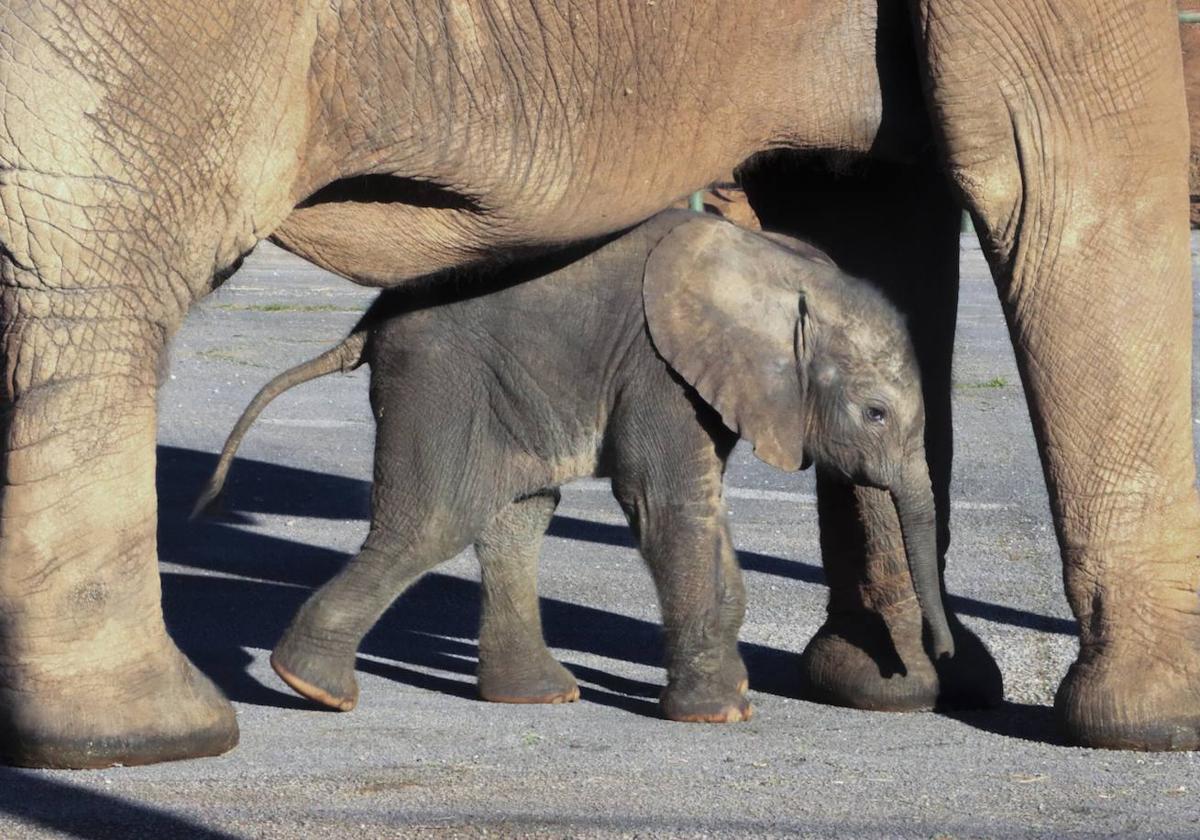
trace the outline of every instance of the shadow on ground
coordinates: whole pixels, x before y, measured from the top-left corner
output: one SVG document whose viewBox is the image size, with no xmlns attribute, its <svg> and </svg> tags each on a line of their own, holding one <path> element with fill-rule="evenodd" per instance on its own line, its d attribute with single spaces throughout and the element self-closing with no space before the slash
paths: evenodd
<svg viewBox="0 0 1200 840">
<path fill-rule="evenodd" d="M 1072 636 L 1077 633 L 1076 623 L 1072 620 L 1042 615 L 986 602 L 968 597 L 951 595 L 946 604 L 957 613 L 1023 628 Z M 556 515 L 547 532 L 553 536 L 603 544 L 633 548 L 634 544 L 630 530 L 625 527 Z M 738 552 L 740 564 L 745 571 L 763 573 L 820 585 L 825 583 L 823 572 L 818 566 L 745 550 Z"/>
<path fill-rule="evenodd" d="M 950 711 L 943 713 L 948 717 L 958 720 L 980 730 L 1024 741 L 1061 746 L 1067 745 L 1052 707 L 1020 703 L 1004 702 L 998 708 L 978 711 Z"/>
<path fill-rule="evenodd" d="M 198 840 L 239 840 L 236 836 L 207 828 L 187 818 L 160 809 L 61 781 L 41 772 L 0 768 L 0 811 L 28 825 L 83 840 L 109 840 L 134 837 L 177 838 L 194 838 Z"/>
<path fill-rule="evenodd" d="M 167 571 L 163 574 L 164 606 L 171 630 L 181 648 L 238 702 L 301 708 L 307 703 L 289 693 L 262 685 L 246 671 L 251 659 L 242 648 L 271 649 L 311 589 L 327 580 L 346 559 L 340 552 L 238 529 L 225 520 L 186 521 L 193 500 L 215 463 L 215 455 L 188 449 L 160 446 L 158 476 L 160 499 L 159 555 L 166 562 L 238 578 Z M 410 685 L 462 697 L 473 697 L 479 608 L 478 583 L 432 572 L 419 581 L 386 613 L 361 646 L 358 669 Z M 369 509 L 369 482 L 241 459 L 232 473 L 228 505 L 236 511 L 365 520 Z M 657 624 L 578 604 L 542 598 L 543 620 L 547 641 L 552 647 L 652 666 L 662 663 L 661 633 Z M 576 664 L 565 659 L 583 685 L 584 699 L 654 716 L 660 686 Z M 743 642 L 741 647 L 755 691 L 795 698 L 798 653 Z M 959 597 L 950 600 L 959 612 L 1047 632 L 1074 633 L 1072 622 Z M 586 542 L 633 547 L 628 529 L 559 515 L 550 526 L 551 535 Z M 744 569 L 819 584 L 824 578 L 818 566 L 752 552 L 739 554 Z M 976 715 L 962 718 L 983 729 L 1001 730 Z"/>
</svg>

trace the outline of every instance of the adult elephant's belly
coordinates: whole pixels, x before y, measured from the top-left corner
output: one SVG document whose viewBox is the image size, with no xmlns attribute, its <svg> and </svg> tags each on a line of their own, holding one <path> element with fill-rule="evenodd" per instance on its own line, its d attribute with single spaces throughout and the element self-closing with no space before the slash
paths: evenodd
<svg viewBox="0 0 1200 840">
<path fill-rule="evenodd" d="M 905 158 L 929 144 L 907 9 L 861 0 L 837 4 L 780 0 L 774 4 L 713 6 L 684 27 L 680 16 L 661 15 L 658 6 L 635 4 L 646 43 L 624 37 L 625 27 L 602 15 L 590 25 L 605 38 L 565 37 L 576 49 L 569 55 L 535 44 L 519 44 L 522 61 L 486 75 L 501 41 L 479 47 L 483 79 L 470 86 L 455 74 L 435 78 L 436 98 L 418 81 L 441 68 L 363 67 L 375 54 L 347 45 L 341 55 L 352 56 L 353 78 L 329 81 L 326 86 L 374 107 L 351 112 L 315 109 L 312 118 L 321 170 L 300 169 L 296 198 L 305 198 L 271 233 L 279 244 L 315 263 L 366 286 L 392 286 L 432 272 L 614 232 L 638 222 L 765 149 L 827 150 Z M 502 91 L 494 96 L 479 96 L 479 88 Z"/>
<path fill-rule="evenodd" d="M 649 184 L 640 190 L 583 185 L 562 191 L 551 201 L 546 196 L 515 193 L 485 203 L 424 180 L 386 175 L 355 176 L 335 182 L 295 208 L 271 236 L 274 241 L 298 255 L 364 286 L 389 287 L 446 269 L 463 267 L 485 260 L 538 252 L 558 245 L 604 235 L 639 222 L 668 205 L 688 188 L 680 184 Z M 713 169 L 712 178 L 720 168 L 715 162 L 702 170 Z"/>
<path fill-rule="evenodd" d="M 285 248 L 322 267 L 366 286 L 389 287 L 439 270 L 474 263 L 504 231 L 503 227 L 475 208 L 456 202 L 434 205 L 382 199 L 378 195 L 371 200 L 341 199 L 304 204 L 294 209 L 271 237 Z"/>
</svg>

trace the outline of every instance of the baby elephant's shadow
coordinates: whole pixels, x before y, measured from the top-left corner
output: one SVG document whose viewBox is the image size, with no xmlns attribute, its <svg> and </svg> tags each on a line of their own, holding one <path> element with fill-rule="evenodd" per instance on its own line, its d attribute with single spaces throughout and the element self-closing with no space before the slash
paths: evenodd
<svg viewBox="0 0 1200 840">
<path fill-rule="evenodd" d="M 307 707 L 305 701 L 261 683 L 248 672 L 252 659 L 245 649 L 271 650 L 308 593 L 335 573 L 347 557 L 340 552 L 238 528 L 248 511 L 356 519 L 367 518 L 369 482 L 241 459 L 232 473 L 228 504 L 237 519 L 186 521 L 194 497 L 215 464 L 215 455 L 188 449 L 159 447 L 160 554 L 164 562 L 196 571 L 163 571 L 164 608 L 170 629 L 180 647 L 236 701 L 283 707 Z M 389 609 L 361 645 L 358 670 L 457 697 L 474 697 L 480 596 L 478 583 L 435 572 L 425 576 Z M 542 614 L 546 638 L 580 682 L 582 699 L 654 716 L 661 686 L 573 661 L 569 651 L 656 667 L 664 658 L 659 624 L 575 603 L 543 597 Z M 797 654 L 759 645 L 741 645 L 754 691 L 794 697 L 797 686 Z M 561 518 L 550 528 L 553 535 L 588 542 L 599 542 L 583 520 Z M 256 486 L 270 489 L 257 495 L 249 490 Z"/>
</svg>

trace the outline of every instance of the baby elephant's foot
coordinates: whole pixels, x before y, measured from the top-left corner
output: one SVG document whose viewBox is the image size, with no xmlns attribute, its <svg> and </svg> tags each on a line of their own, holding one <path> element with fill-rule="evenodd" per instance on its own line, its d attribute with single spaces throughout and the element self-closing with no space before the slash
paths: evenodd
<svg viewBox="0 0 1200 840">
<path fill-rule="evenodd" d="M 664 716 L 670 720 L 686 722 L 721 723 L 732 723 L 749 720 L 755 711 L 747 696 L 748 681 L 743 670 L 728 668 L 722 669 L 719 678 L 684 678 L 670 681 L 661 698 L 661 706 Z"/>
<path fill-rule="evenodd" d="M 478 690 L 480 698 L 492 702 L 527 704 L 552 704 L 569 703 L 578 700 L 580 692 L 574 676 L 544 649 L 540 653 L 526 656 L 513 656 L 481 655 L 478 676 Z"/>
<path fill-rule="evenodd" d="M 354 655 L 334 654 L 321 650 L 288 632 L 272 652 L 270 661 L 273 669 L 285 683 L 300 695 L 321 705 L 340 711 L 349 711 L 356 707 L 359 691 L 353 669 Z"/>
</svg>

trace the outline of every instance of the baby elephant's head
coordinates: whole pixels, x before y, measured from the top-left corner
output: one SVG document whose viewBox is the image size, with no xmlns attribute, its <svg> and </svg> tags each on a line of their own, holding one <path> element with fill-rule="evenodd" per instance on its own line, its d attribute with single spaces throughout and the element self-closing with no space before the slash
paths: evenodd
<svg viewBox="0 0 1200 840">
<path fill-rule="evenodd" d="M 899 489 L 910 479 L 909 469 L 925 470 L 924 436 L 925 424 L 920 372 L 907 326 L 902 316 L 877 289 L 830 266 L 812 271 L 805 284 L 797 330 L 801 343 L 796 366 L 802 380 L 805 456 L 824 470 L 848 482 L 890 490 Z"/>
<path fill-rule="evenodd" d="M 813 464 L 849 482 L 887 489 L 895 503 L 914 587 L 931 631 L 935 655 L 953 653 L 953 644 L 942 605 L 936 550 L 935 510 L 924 447 L 924 413 L 919 369 L 905 321 L 876 289 L 844 274 L 814 247 L 786 236 L 750 233 L 725 222 L 698 216 L 675 227 L 658 244 L 647 259 L 643 290 L 647 322 L 656 348 L 737 433 L 752 444 L 759 459 L 788 471 Z"/>
</svg>

